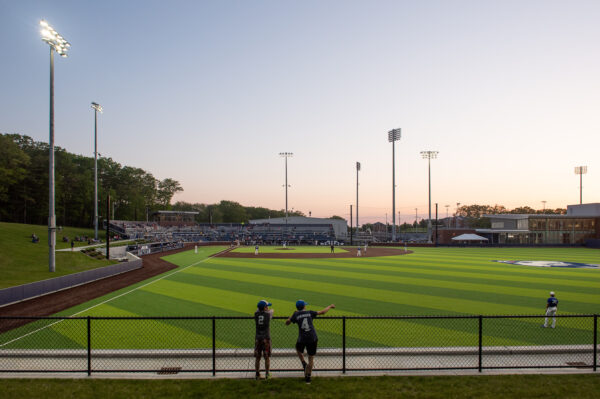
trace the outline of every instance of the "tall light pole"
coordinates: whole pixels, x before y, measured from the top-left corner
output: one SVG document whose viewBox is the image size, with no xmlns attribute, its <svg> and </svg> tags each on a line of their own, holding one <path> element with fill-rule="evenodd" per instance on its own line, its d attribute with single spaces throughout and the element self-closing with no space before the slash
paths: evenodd
<svg viewBox="0 0 600 399">
<path fill-rule="evenodd" d="M 392 231 L 392 242 L 394 242 L 396 238 L 395 229 L 395 146 L 395 142 L 400 140 L 401 136 L 401 128 L 396 128 L 398 129 L 393 129 L 388 132 L 388 142 L 392 142 L 392 203 L 393 204 L 392 211 L 392 224 L 393 222 Z"/>
<path fill-rule="evenodd" d="M 578 174 L 580 177 L 580 204 L 582 204 L 582 175 L 587 173 L 587 166 L 577 166 L 579 167 L 575 167 L 575 174 Z"/>
<path fill-rule="evenodd" d="M 40 23 L 42 40 L 50 46 L 50 94 L 49 117 L 49 209 L 48 228 L 49 258 L 49 272 L 55 272 L 55 257 L 56 235 L 56 224 L 55 205 L 54 201 L 55 197 L 54 164 L 54 52 L 63 57 L 67 57 L 67 52 L 71 45 L 60 35 L 45 21 L 41 19 Z"/>
<path fill-rule="evenodd" d="M 548 201 L 545 200 L 540 201 L 543 203 L 543 213 L 545 213 L 546 202 Z"/>
<path fill-rule="evenodd" d="M 449 218 L 449 209 L 450 205 L 445 205 L 446 209 L 446 219 L 448 224 L 447 227 L 450 228 L 451 226 L 451 224 Z"/>
<path fill-rule="evenodd" d="M 98 112 L 103 113 L 103 107 L 97 103 L 93 102 L 91 104 L 91 108 L 94 109 L 94 183 L 94 224 L 95 240 L 98 240 L 98 189 L 97 166 L 97 159 L 98 155 L 97 148 L 97 116 Z M 114 218 L 114 210 L 113 212 L 113 220 Z"/>
<path fill-rule="evenodd" d="M 432 242 L 431 235 L 432 231 L 431 218 L 431 166 L 430 168 L 431 163 L 431 159 L 436 159 L 437 157 L 438 151 L 421 151 L 420 153 L 423 159 L 428 159 L 428 170 L 429 192 L 429 205 L 428 224 L 427 229 L 428 227 L 428 242 L 430 243 Z"/>
<path fill-rule="evenodd" d="M 280 156 L 285 158 L 285 216 L 286 226 L 287 228 L 288 220 L 288 190 L 289 184 L 288 186 L 287 166 L 287 162 L 288 158 L 293 156 L 293 153 L 289 152 L 282 152 L 278 154 L 280 155 Z"/>
<path fill-rule="evenodd" d="M 456 204 L 457 208 L 456 213 L 456 226 L 455 226 L 458 230 L 458 212 L 460 204 L 458 201 Z"/>
<path fill-rule="evenodd" d="M 359 171 L 361 170 L 361 166 L 360 162 L 356 162 L 356 223 L 357 231 L 358 233 L 359 223 Z"/>
<path fill-rule="evenodd" d="M 415 208 L 415 233 L 417 232 L 418 222 L 418 208 Z"/>
</svg>

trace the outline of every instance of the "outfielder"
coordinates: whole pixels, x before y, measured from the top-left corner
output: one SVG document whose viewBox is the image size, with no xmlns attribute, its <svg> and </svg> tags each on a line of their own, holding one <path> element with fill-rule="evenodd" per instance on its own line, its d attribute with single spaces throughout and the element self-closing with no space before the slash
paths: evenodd
<svg viewBox="0 0 600 399">
<path fill-rule="evenodd" d="M 547 300 L 546 309 L 546 314 L 545 321 L 543 327 L 546 328 L 548 327 L 548 319 L 551 315 L 552 317 L 552 323 L 551 328 L 555 328 L 556 322 L 556 314 L 557 310 L 558 300 L 555 296 L 555 295 L 554 291 L 550 292 L 550 296 Z"/>
</svg>

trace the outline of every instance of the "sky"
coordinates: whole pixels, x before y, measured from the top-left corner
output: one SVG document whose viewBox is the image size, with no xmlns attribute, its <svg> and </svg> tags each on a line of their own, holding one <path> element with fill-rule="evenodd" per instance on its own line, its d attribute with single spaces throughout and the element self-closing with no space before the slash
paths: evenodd
<svg viewBox="0 0 600 399">
<path fill-rule="evenodd" d="M 457 204 L 500 204 L 509 207 L 556 208 L 579 203 L 579 179 L 573 167 L 588 166 L 583 182 L 583 203 L 600 202 L 600 111 L 600 1 L 507 0 L 379 1 L 261 1 L 151 1 L 34 1 L 0 0 L 0 42 L 3 48 L 0 65 L 0 132 L 25 134 L 39 141 L 48 141 L 49 80 L 49 48 L 40 38 L 39 19 L 45 19 L 72 44 L 68 57 L 55 59 L 55 144 L 71 152 L 93 156 L 93 100 L 105 108 L 98 125 L 98 152 L 124 165 L 142 168 L 159 179 L 174 178 L 184 189 L 173 200 L 208 204 L 230 199 L 247 206 L 285 208 L 285 168 L 279 152 L 293 152 L 288 160 L 289 208 L 319 217 L 339 215 L 349 220 L 349 205 L 356 205 L 356 161 L 362 166 L 359 176 L 359 222 L 392 221 L 392 144 L 387 141 L 387 131 L 400 127 L 402 136 L 395 146 L 396 212 L 405 223 L 428 216 L 428 162 L 420 157 L 420 150 L 440 151 L 431 164 L 432 204 L 438 203 L 440 218 L 453 213 Z"/>
</svg>

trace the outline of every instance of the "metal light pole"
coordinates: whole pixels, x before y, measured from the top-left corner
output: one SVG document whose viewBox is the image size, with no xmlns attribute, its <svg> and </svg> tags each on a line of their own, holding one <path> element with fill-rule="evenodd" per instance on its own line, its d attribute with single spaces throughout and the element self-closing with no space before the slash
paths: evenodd
<svg viewBox="0 0 600 399">
<path fill-rule="evenodd" d="M 582 175 L 587 173 L 587 166 L 578 166 L 580 167 L 575 167 L 575 174 L 578 174 L 580 177 L 580 204 L 582 204 Z"/>
<path fill-rule="evenodd" d="M 356 220 L 357 232 L 358 234 L 359 222 L 359 174 L 360 169 L 361 171 L 361 166 L 360 162 L 356 162 Z"/>
<path fill-rule="evenodd" d="M 458 201 L 456 204 L 457 208 L 456 213 L 456 226 L 455 226 L 458 230 L 458 212 L 460 204 Z"/>
<path fill-rule="evenodd" d="M 392 231 L 392 241 L 394 242 L 396 238 L 395 229 L 395 145 L 395 141 L 399 141 L 401 137 L 401 128 L 397 128 L 389 131 L 388 134 L 388 142 L 392 142 L 392 201 L 393 205 L 392 210 L 392 224 L 393 222 Z"/>
<path fill-rule="evenodd" d="M 97 167 L 97 155 L 98 157 L 97 148 L 97 116 L 98 112 L 103 113 L 103 107 L 97 103 L 93 102 L 91 104 L 91 108 L 94 109 L 94 183 L 94 224 L 95 240 L 98 240 L 98 190 Z"/>
<path fill-rule="evenodd" d="M 420 153 L 423 159 L 428 159 L 428 170 L 429 192 L 429 204 L 428 227 L 428 242 L 430 243 L 432 242 L 431 237 L 432 232 L 431 217 L 431 169 L 430 165 L 431 159 L 436 159 L 439 152 L 437 151 L 421 151 Z"/>
<path fill-rule="evenodd" d="M 286 226 L 287 228 L 288 218 L 288 190 L 289 184 L 288 186 L 287 169 L 287 160 L 288 158 L 293 156 L 293 153 L 289 152 L 283 152 L 279 153 L 280 156 L 285 158 L 285 209 L 285 216 Z"/>
<path fill-rule="evenodd" d="M 67 51 L 71 45 L 60 35 L 45 21 L 40 21 L 42 40 L 50 46 L 50 94 L 49 117 L 49 207 L 48 230 L 49 256 L 49 272 L 55 272 L 55 257 L 56 235 L 55 195 L 54 146 L 54 51 L 63 57 L 67 57 Z"/>
<path fill-rule="evenodd" d="M 417 233 L 418 221 L 418 208 L 415 208 L 415 233 Z"/>
<path fill-rule="evenodd" d="M 545 200 L 540 201 L 543 203 L 543 213 L 545 213 L 545 209 L 546 203 L 547 201 Z"/>
</svg>

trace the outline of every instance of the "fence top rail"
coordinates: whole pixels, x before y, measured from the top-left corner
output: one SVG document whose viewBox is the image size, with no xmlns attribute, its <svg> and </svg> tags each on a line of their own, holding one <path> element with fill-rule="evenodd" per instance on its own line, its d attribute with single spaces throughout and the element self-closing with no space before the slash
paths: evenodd
<svg viewBox="0 0 600 399">
<path fill-rule="evenodd" d="M 0 320 L 89 320 L 190 320 L 253 320 L 254 316 L 0 316 Z M 382 316 L 329 316 L 319 317 L 319 319 L 342 320 L 357 320 L 380 319 L 385 320 L 446 319 L 503 319 L 526 318 L 536 318 L 545 317 L 545 314 L 538 314 L 534 315 L 430 315 L 426 316 L 412 315 Z M 574 314 L 558 315 L 552 317 L 562 318 L 589 318 L 598 317 L 598 314 Z M 286 320 L 287 316 L 274 316 L 273 319 Z"/>
</svg>

